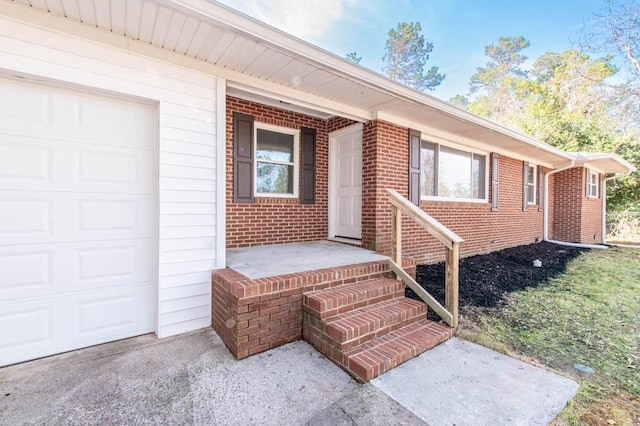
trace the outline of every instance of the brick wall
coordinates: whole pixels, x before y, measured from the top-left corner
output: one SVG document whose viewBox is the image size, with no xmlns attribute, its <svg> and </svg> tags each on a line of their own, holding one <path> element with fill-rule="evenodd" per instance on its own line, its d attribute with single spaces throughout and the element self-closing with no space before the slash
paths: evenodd
<svg viewBox="0 0 640 426">
<path fill-rule="evenodd" d="M 226 146 L 227 164 L 226 201 L 227 223 L 226 230 L 227 248 L 245 247 L 258 245 L 326 239 L 328 233 L 328 130 L 333 131 L 352 124 L 352 120 L 340 119 L 325 120 L 264 105 L 232 97 L 227 97 L 226 106 Z M 297 129 L 307 127 L 317 129 L 316 172 L 316 201 L 315 205 L 301 204 L 299 199 L 263 197 L 256 197 L 255 203 L 233 203 L 233 115 L 234 111 L 251 115 L 258 122 Z"/>
<path fill-rule="evenodd" d="M 601 198 L 587 198 L 586 193 L 586 172 L 584 168 L 573 168 L 554 175 L 554 202 L 553 213 L 554 217 L 551 238 L 555 240 L 571 242 L 588 243 L 598 243 L 602 242 L 601 216 L 602 202 Z"/>
<path fill-rule="evenodd" d="M 466 240 L 461 247 L 461 256 L 467 256 L 540 241 L 543 233 L 543 212 L 538 210 L 538 205 L 531 205 L 526 212 L 522 212 L 522 162 L 501 155 L 500 160 L 499 211 L 491 211 L 491 203 L 427 201 L 421 201 L 421 208 Z M 363 187 L 363 211 L 370 215 L 372 220 L 367 222 L 367 216 L 363 213 L 363 228 L 375 228 L 368 230 L 372 237 L 363 239 L 363 244 L 382 253 L 391 254 L 391 210 L 385 188 L 393 188 L 404 196 L 408 196 L 408 129 L 381 121 L 371 122 L 372 129 L 365 128 L 363 144 L 363 154 L 374 156 L 363 163 L 363 182 L 373 182 L 373 187 L 367 192 Z M 403 255 L 411 257 L 420 262 L 435 262 L 444 259 L 444 248 L 438 241 L 405 217 L 403 221 Z M 375 208 L 367 208 L 374 203 Z"/>
<path fill-rule="evenodd" d="M 349 119 L 335 118 L 324 120 L 228 96 L 227 104 L 227 248 L 324 239 L 328 236 L 328 134 L 355 123 Z M 259 197 L 251 204 L 232 202 L 233 152 L 232 114 L 236 111 L 254 116 L 255 121 L 291 128 L 310 127 L 317 130 L 317 175 L 316 188 L 317 200 L 315 205 L 302 205 L 298 199 Z M 522 211 L 522 162 L 502 155 L 500 159 L 499 209 L 492 212 L 490 203 L 422 201 L 420 207 L 466 240 L 461 247 L 461 256 L 467 256 L 540 241 L 543 235 L 543 212 L 534 204 L 526 211 Z M 391 253 L 391 211 L 386 188 L 391 188 L 408 197 L 408 129 L 376 119 L 363 125 L 362 242 L 364 247 L 386 254 Z M 593 235 L 600 236 L 600 200 L 586 199 L 584 192 L 584 169 L 572 169 L 550 178 L 549 202 L 551 207 L 549 220 L 551 237 L 559 240 L 593 242 Z M 403 254 L 420 262 L 435 262 L 444 259 L 444 248 L 432 237 L 405 217 L 403 228 Z"/>
</svg>

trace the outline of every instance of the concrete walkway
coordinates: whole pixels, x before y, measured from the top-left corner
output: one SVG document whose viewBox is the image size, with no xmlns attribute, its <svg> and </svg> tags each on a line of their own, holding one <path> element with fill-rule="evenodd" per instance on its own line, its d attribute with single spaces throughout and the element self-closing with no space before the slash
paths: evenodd
<svg viewBox="0 0 640 426">
<path fill-rule="evenodd" d="M 547 425 L 577 392 L 578 384 L 571 380 L 514 359 L 484 347 L 462 340 L 454 338 L 373 380 L 371 384 L 385 393 L 432 426 L 519 425 Z"/>
<path fill-rule="evenodd" d="M 0 369 L 0 425 L 34 424 L 61 425 L 108 424 L 234 425 L 341 425 L 540 424 L 564 405 L 576 383 L 507 358 L 509 369 L 504 369 L 502 357 L 491 351 L 486 355 L 466 351 L 466 342 L 450 341 L 382 376 L 372 384 L 359 385 L 305 342 L 297 342 L 236 362 L 214 331 L 203 331 L 159 342 L 154 336 L 144 336 Z M 495 393 L 487 394 L 481 380 L 467 381 L 469 376 L 461 375 L 460 362 L 466 363 L 468 370 L 494 370 L 509 380 L 492 383 Z M 539 391 L 522 395 L 518 389 L 534 386 Z M 514 406 L 527 415 L 512 415 Z M 546 417 L 537 416 L 540 407 L 545 407 Z M 429 357 L 441 348 L 439 358 Z M 445 404 L 437 405 L 436 393 Z M 406 387 L 412 397 L 399 390 Z M 495 417 L 485 417 L 490 410 Z M 464 402 L 465 395 L 473 397 Z M 439 407 L 436 411 L 426 406 Z"/>
</svg>

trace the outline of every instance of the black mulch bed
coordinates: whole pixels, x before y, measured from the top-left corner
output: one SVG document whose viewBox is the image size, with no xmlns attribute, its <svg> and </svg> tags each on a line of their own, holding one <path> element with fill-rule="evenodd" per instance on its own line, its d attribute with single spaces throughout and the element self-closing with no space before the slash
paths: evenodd
<svg viewBox="0 0 640 426">
<path fill-rule="evenodd" d="M 493 308 L 500 305 L 505 301 L 505 297 L 511 292 L 541 285 L 564 271 L 567 263 L 589 249 L 575 248 L 543 242 L 535 244 L 527 245 L 461 259 L 459 267 L 459 306 L 461 314 L 467 313 L 471 307 Z M 444 263 L 429 265 L 417 265 L 416 281 L 444 306 L 444 290 L 445 270 Z M 420 300 L 415 293 L 407 287 L 406 296 Z M 542 262 L 542 268 L 533 267 L 533 261 L 537 259 Z M 429 317 L 434 316 L 431 311 Z"/>
</svg>

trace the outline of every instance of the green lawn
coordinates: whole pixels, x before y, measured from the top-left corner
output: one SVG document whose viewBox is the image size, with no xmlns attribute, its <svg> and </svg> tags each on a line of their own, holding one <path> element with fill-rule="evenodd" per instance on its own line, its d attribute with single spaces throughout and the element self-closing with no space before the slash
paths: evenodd
<svg viewBox="0 0 640 426">
<path fill-rule="evenodd" d="M 511 355 L 548 368 L 579 382 L 580 388 L 577 396 L 554 422 L 559 425 L 640 425 L 640 249 L 616 249 L 594 250 L 583 253 L 568 264 L 565 272 L 539 286 L 510 294 L 504 307 L 492 308 L 471 308 L 462 319 L 458 336 L 507 353 Z M 573 367 L 576 362 L 596 369 L 594 374 L 581 373 Z"/>
</svg>

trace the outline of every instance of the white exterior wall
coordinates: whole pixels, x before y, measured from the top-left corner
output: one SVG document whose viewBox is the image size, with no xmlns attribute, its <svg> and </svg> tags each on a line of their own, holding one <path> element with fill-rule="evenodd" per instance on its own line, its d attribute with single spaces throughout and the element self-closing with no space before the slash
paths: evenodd
<svg viewBox="0 0 640 426">
<path fill-rule="evenodd" d="M 164 337 L 208 326 L 211 322 L 210 284 L 211 270 L 224 266 L 224 114 L 225 84 L 224 80 L 118 49 L 0 17 L 0 75 L 19 75 L 56 84 L 67 84 L 81 90 L 85 89 L 136 100 L 145 100 L 156 104 L 158 111 L 158 194 L 159 200 L 157 337 Z"/>
</svg>

